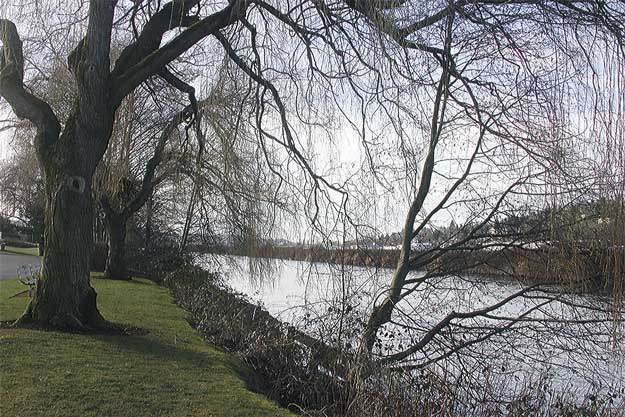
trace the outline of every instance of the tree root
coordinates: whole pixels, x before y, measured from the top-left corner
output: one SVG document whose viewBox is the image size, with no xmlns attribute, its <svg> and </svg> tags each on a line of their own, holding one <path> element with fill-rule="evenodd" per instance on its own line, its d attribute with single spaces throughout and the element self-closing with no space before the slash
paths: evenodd
<svg viewBox="0 0 625 417">
<path fill-rule="evenodd" d="M 64 332 L 95 333 L 114 331 L 118 329 L 118 326 L 104 319 L 96 307 L 96 293 L 92 288 L 86 296 L 85 296 L 75 312 L 70 312 L 60 311 L 49 314 L 42 306 L 37 304 L 36 300 L 31 300 L 27 308 L 20 318 L 13 323 L 13 327 L 20 327 L 44 329 L 64 331 Z"/>
</svg>

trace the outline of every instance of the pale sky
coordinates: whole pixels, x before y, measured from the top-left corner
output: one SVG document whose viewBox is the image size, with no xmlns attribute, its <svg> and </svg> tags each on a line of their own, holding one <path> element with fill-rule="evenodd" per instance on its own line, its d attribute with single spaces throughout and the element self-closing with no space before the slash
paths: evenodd
<svg viewBox="0 0 625 417">
<path fill-rule="evenodd" d="M 6 158 L 9 152 L 9 135 L 5 132 L 0 132 L 0 160 L 2 160 Z"/>
<path fill-rule="evenodd" d="M 10 151 L 10 146 L 9 142 L 11 134 L 11 131 L 1 131 L 1 130 L 4 125 L 0 121 L 0 160 L 5 159 L 8 155 Z M 1 109 L 0 109 L 0 120 L 3 120 L 11 116 Z M 0 98 L 0 106 L 4 105 L 4 99 Z"/>
</svg>

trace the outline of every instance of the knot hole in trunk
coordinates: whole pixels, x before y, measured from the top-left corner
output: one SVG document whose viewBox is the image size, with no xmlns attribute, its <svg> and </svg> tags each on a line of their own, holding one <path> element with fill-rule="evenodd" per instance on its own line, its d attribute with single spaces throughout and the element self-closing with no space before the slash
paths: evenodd
<svg viewBox="0 0 625 417">
<path fill-rule="evenodd" d="M 70 178 L 69 176 L 67 182 L 70 189 L 71 190 L 79 194 L 83 194 L 85 190 L 85 188 L 86 182 L 84 178 L 79 176 L 71 176 Z"/>
</svg>

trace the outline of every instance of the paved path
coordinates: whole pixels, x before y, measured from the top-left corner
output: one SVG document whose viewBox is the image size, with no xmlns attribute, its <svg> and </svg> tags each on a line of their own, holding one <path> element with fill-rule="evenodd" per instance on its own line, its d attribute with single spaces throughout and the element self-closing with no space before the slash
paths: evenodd
<svg viewBox="0 0 625 417">
<path fill-rule="evenodd" d="M 0 251 L 0 280 L 8 279 L 17 277 L 17 268 L 22 265 L 30 265 L 32 264 L 41 265 L 41 261 L 39 257 L 35 256 L 18 254 L 3 252 Z"/>
</svg>

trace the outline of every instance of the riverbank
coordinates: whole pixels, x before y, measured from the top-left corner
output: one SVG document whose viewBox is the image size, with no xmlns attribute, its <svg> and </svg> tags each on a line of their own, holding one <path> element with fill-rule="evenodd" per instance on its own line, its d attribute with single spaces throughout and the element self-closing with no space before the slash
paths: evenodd
<svg viewBox="0 0 625 417">
<path fill-rule="evenodd" d="M 502 389 L 512 380 L 520 381 L 524 374 L 507 374 L 505 381 L 495 368 L 483 375 L 479 368 L 460 382 L 451 375 L 443 377 L 431 366 L 416 372 L 407 372 L 370 363 L 370 375 L 365 384 L 350 385 L 347 380 L 354 370 L 354 346 L 352 337 L 339 338 L 338 326 L 333 325 L 331 304 L 318 303 L 312 287 L 305 285 L 311 309 L 288 308 L 290 312 L 300 311 L 297 317 L 281 315 L 272 303 L 258 297 L 253 284 L 243 288 L 232 280 L 253 281 L 251 274 L 258 272 L 253 268 L 245 269 L 246 261 L 241 259 L 240 267 L 225 271 L 223 275 L 194 267 L 168 275 L 164 282 L 171 289 L 176 301 L 190 312 L 193 325 L 207 341 L 223 347 L 253 367 L 272 388 L 270 396 L 282 404 L 305 410 L 304 415 L 311 416 L 339 415 L 353 417 L 403 416 L 422 417 L 434 415 L 517 416 L 527 415 L 556 416 L 569 415 L 622 416 L 623 395 L 612 397 L 572 386 L 552 387 L 551 373 L 537 374 L 536 385 L 516 386 L 514 392 Z M 296 274 L 303 269 L 286 261 L 282 277 L 292 282 L 301 282 Z M 359 321 L 350 318 L 359 308 L 354 307 L 344 317 L 350 332 L 355 331 L 354 338 L 359 336 Z M 281 291 L 280 277 L 269 284 L 270 292 Z M 284 293 L 282 299 L 301 300 L 296 294 Z M 474 394 L 479 394 L 480 402 L 466 402 Z M 320 270 L 315 282 L 328 276 Z M 479 379 L 481 388 L 476 392 L 474 388 Z M 302 332 L 307 332 L 311 337 L 302 338 Z M 516 368 L 514 364 L 506 362 L 506 366 Z M 538 364 L 541 356 L 533 356 Z M 233 278 L 233 272 L 242 277 Z M 471 296 L 481 297 L 477 292 Z"/>
<path fill-rule="evenodd" d="M 222 347 L 252 367 L 270 389 L 267 395 L 283 406 L 298 411 L 304 411 L 306 416 L 322 416 L 345 415 L 349 393 L 346 379 L 352 359 L 351 353 L 330 344 L 319 338 L 311 337 L 295 327 L 277 319 L 261 306 L 252 302 L 243 294 L 232 291 L 221 279 L 221 275 L 207 271 L 197 266 L 187 265 L 182 269 L 168 274 L 163 282 L 171 291 L 176 302 L 190 313 L 190 322 L 207 342 Z"/>
<path fill-rule="evenodd" d="M 11 297 L 25 288 L 16 280 L 0 281 L 0 318 L 5 324 L 0 330 L 0 415 L 25 417 L 46 415 L 63 416 L 110 416 L 115 417 L 148 416 L 291 416 L 289 412 L 251 389 L 258 388 L 257 377 L 248 366 L 203 341 L 186 321 L 187 313 L 173 303 L 168 290 L 147 280 L 137 279 L 127 282 L 100 280 L 95 274 L 91 281 L 98 294 L 98 306 L 106 318 L 129 329 L 128 335 L 85 335 L 25 329 L 6 328 L 6 322 L 18 318 L 28 302 L 26 297 Z"/>
</svg>

